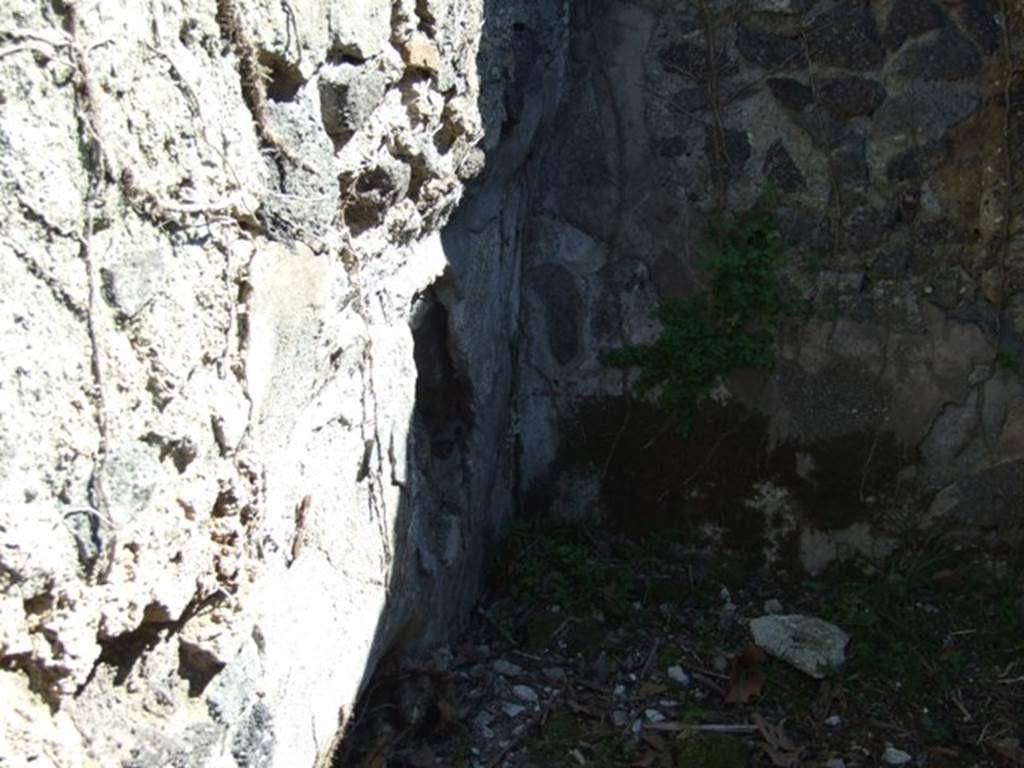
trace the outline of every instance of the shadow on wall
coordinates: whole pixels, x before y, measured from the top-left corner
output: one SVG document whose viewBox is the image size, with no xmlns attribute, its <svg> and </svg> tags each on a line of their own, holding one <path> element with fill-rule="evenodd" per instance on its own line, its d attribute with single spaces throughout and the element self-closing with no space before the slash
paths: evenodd
<svg viewBox="0 0 1024 768">
<path fill-rule="evenodd" d="M 542 36 L 560 37 L 566 30 L 544 22 L 568 11 L 541 0 L 486 0 L 477 67 L 482 79 L 478 106 L 484 121 L 486 163 L 441 237 L 447 263 L 444 274 L 414 300 L 410 318 L 417 374 L 415 406 L 407 434 L 405 483 L 393 522 L 394 539 L 387 600 L 380 616 L 361 684 L 362 700 L 321 764 L 339 767 L 356 763 L 357 750 L 390 733 L 430 724 L 431 682 L 429 674 L 394 683 L 386 675 L 398 659 L 443 642 L 464 622 L 480 595 L 488 559 L 503 523 L 516 512 L 516 443 L 509 439 L 515 396 L 515 340 L 519 322 L 519 221 L 529 202 L 532 185 L 531 150 L 558 103 L 559 49 Z M 373 478 L 374 472 L 387 473 L 387 446 L 368 446 L 358 481 L 388 483 L 387 477 Z"/>
</svg>

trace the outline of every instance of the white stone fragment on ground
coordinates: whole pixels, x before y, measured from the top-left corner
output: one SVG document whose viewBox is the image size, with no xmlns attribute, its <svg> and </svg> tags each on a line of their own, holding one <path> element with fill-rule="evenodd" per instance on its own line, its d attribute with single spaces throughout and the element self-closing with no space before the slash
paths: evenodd
<svg viewBox="0 0 1024 768">
<path fill-rule="evenodd" d="M 517 677 L 523 675 L 523 669 L 519 666 L 513 663 L 503 659 L 499 659 L 494 662 L 493 667 L 497 673 L 507 677 Z"/>
<path fill-rule="evenodd" d="M 479 727 L 485 727 L 490 725 L 493 721 L 494 716 L 489 712 L 485 710 L 481 710 L 474 719 L 474 723 Z"/>
<path fill-rule="evenodd" d="M 781 614 L 783 610 L 783 607 L 781 603 L 778 599 L 773 598 L 766 601 L 764 605 L 764 612 L 767 614 Z"/>
<path fill-rule="evenodd" d="M 912 756 L 906 752 L 891 746 L 888 746 L 882 755 L 882 762 L 888 765 L 899 766 L 908 764 L 913 760 Z"/>
<path fill-rule="evenodd" d="M 651 723 L 659 723 L 665 721 L 665 716 L 660 711 L 653 709 L 647 709 L 644 714 L 647 721 Z"/>
<path fill-rule="evenodd" d="M 524 712 L 526 711 L 525 707 L 517 704 L 507 703 L 502 706 L 502 711 L 510 718 L 516 718 Z"/>
<path fill-rule="evenodd" d="M 690 681 L 689 675 L 679 666 L 673 666 L 668 668 L 667 673 L 668 677 L 673 681 L 684 686 L 689 685 Z"/>
<path fill-rule="evenodd" d="M 613 690 L 613 695 L 617 697 L 624 696 L 626 690 L 624 685 L 617 685 Z"/>
<path fill-rule="evenodd" d="M 568 679 L 565 670 L 559 667 L 550 667 L 542 669 L 544 676 L 551 680 L 558 682 L 563 682 Z"/>
<path fill-rule="evenodd" d="M 523 685 L 516 685 L 512 690 L 514 695 L 522 701 L 533 704 L 538 702 L 538 694 L 530 687 Z"/>
<path fill-rule="evenodd" d="M 826 726 L 834 727 L 839 725 L 841 721 L 840 715 L 832 715 L 826 718 L 824 722 Z"/>
<path fill-rule="evenodd" d="M 626 713 L 619 710 L 612 711 L 612 723 L 617 728 L 624 728 L 628 722 L 628 717 Z"/>
<path fill-rule="evenodd" d="M 845 661 L 849 636 L 835 625 L 814 617 L 798 615 L 774 615 L 761 617 L 751 620 L 750 627 L 755 643 L 767 652 L 815 678 L 822 679 L 837 670 Z"/>
</svg>

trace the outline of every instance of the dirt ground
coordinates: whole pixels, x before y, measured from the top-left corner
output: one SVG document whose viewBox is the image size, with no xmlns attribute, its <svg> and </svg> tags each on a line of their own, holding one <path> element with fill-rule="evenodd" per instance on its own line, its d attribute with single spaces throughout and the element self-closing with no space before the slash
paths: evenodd
<svg viewBox="0 0 1024 768">
<path fill-rule="evenodd" d="M 363 768 L 520 768 L 549 766 L 723 768 L 750 766 L 820 766 L 831 768 L 889 765 L 975 767 L 1024 765 L 1024 611 L 1017 574 L 999 573 L 961 553 L 904 552 L 883 566 L 852 562 L 834 567 L 818 578 L 749 572 L 719 553 L 685 546 L 669 531 L 637 538 L 580 527 L 515 526 L 488 591 L 459 642 L 425 660 L 386 665 L 372 682 L 335 765 Z M 835 624 L 850 636 L 846 662 L 820 681 L 753 646 L 748 621 L 772 613 L 814 616 Z"/>
</svg>

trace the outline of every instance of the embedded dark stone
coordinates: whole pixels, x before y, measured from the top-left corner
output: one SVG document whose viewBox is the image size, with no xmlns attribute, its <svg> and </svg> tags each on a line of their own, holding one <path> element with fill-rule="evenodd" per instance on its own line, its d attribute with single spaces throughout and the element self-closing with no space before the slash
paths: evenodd
<svg viewBox="0 0 1024 768">
<path fill-rule="evenodd" d="M 825 251 L 831 247 L 831 228 L 830 221 L 819 211 L 809 209 L 784 207 L 777 212 L 776 221 L 781 236 L 784 242 L 818 251 Z"/>
<path fill-rule="evenodd" d="M 686 141 L 680 136 L 676 136 L 661 140 L 658 144 L 657 152 L 660 157 L 677 157 L 681 155 L 686 151 L 687 147 Z"/>
<path fill-rule="evenodd" d="M 1002 29 L 996 20 L 1001 14 L 999 0 L 963 0 L 959 12 L 961 22 L 964 29 L 986 54 L 994 53 L 1000 48 L 1002 41 Z"/>
<path fill-rule="evenodd" d="M 904 75 L 927 81 L 950 81 L 968 78 L 977 75 L 981 69 L 981 56 L 974 46 L 954 25 L 948 24 L 937 38 L 914 48 L 904 54 L 899 71 Z"/>
<path fill-rule="evenodd" d="M 705 151 L 710 161 L 714 163 L 722 159 L 725 159 L 725 174 L 728 180 L 737 179 L 741 174 L 743 169 L 751 154 L 751 146 L 745 132 L 726 128 L 723 132 L 723 144 L 724 158 L 717 157 L 714 129 L 709 126 L 705 132 Z"/>
<path fill-rule="evenodd" d="M 710 105 L 706 88 L 702 86 L 686 88 L 680 90 L 674 97 L 675 106 L 684 113 L 691 113 L 708 109 Z"/>
<path fill-rule="evenodd" d="M 885 56 L 873 16 L 867 11 L 857 7 L 840 7 L 819 17 L 807 33 L 807 45 L 810 56 L 815 64 L 857 70 L 868 70 L 880 68 Z"/>
<path fill-rule="evenodd" d="M 835 120 L 843 120 L 855 117 L 871 115 L 885 99 L 886 91 L 882 84 L 874 80 L 856 77 L 842 77 L 823 81 L 818 90 L 819 102 Z"/>
<path fill-rule="evenodd" d="M 889 181 L 898 183 L 912 181 L 918 181 L 935 171 L 944 158 L 946 151 L 942 141 L 931 144 L 906 150 L 896 155 L 889 160 L 886 166 L 886 175 Z"/>
<path fill-rule="evenodd" d="M 917 37 L 933 29 L 941 28 L 946 21 L 941 9 L 932 0 L 895 0 L 889 15 L 883 38 L 886 47 L 892 50 L 898 49 L 908 38 Z"/>
<path fill-rule="evenodd" d="M 867 251 L 878 247 L 883 244 L 892 228 L 891 218 L 883 211 L 868 207 L 863 207 L 855 210 L 847 216 L 844 227 L 845 231 L 845 243 L 848 249 L 858 252 Z"/>
<path fill-rule="evenodd" d="M 709 73 L 707 47 L 689 42 L 680 42 L 667 47 L 661 50 L 658 55 L 660 63 L 667 72 L 701 82 L 706 80 Z M 724 51 L 719 51 L 715 61 L 716 69 L 721 73 L 729 64 Z"/>
<path fill-rule="evenodd" d="M 869 181 L 869 172 L 866 153 L 866 142 L 863 137 L 852 136 L 848 138 L 833 151 L 831 161 L 832 171 L 835 175 L 837 183 L 842 186 L 861 188 L 866 187 Z"/>
<path fill-rule="evenodd" d="M 887 250 L 879 255 L 872 264 L 871 273 L 873 278 L 877 280 L 895 280 L 900 279 L 906 275 L 910 258 L 910 250 L 904 246 L 890 250 Z"/>
<path fill-rule="evenodd" d="M 802 69 L 807 65 L 799 38 L 770 33 L 753 29 L 742 23 L 738 29 L 736 43 L 740 54 L 749 61 L 771 71 L 786 69 Z"/>
<path fill-rule="evenodd" d="M 942 84 L 923 84 L 898 95 L 887 98 L 874 114 L 872 124 L 873 134 L 877 137 L 887 137 L 902 134 L 917 135 L 925 142 L 931 143 L 940 140 L 950 127 L 961 122 L 977 112 L 982 103 L 981 90 L 976 83 L 962 85 Z"/>
<path fill-rule="evenodd" d="M 813 92 L 810 87 L 792 78 L 769 78 L 767 84 L 775 99 L 787 108 L 796 111 L 801 111 L 813 101 Z"/>
<path fill-rule="evenodd" d="M 806 186 L 805 178 L 780 139 L 775 141 L 770 147 L 766 155 L 762 170 L 765 177 L 780 190 L 784 192 L 794 192 Z"/>
<path fill-rule="evenodd" d="M 824 149 L 834 149 L 838 147 L 851 137 L 858 138 L 862 135 L 855 125 L 847 121 L 834 119 L 829 111 L 814 109 L 804 111 L 794 116 L 794 122 L 807 133 L 816 147 Z"/>
<path fill-rule="evenodd" d="M 944 245 L 961 245 L 968 242 L 968 237 L 963 230 L 947 219 L 936 219 L 918 225 L 915 230 L 918 245 L 926 249 L 932 247 Z"/>
<path fill-rule="evenodd" d="M 918 153 L 914 148 L 900 153 L 889 160 L 886 166 L 886 175 L 888 180 L 892 182 L 901 182 L 919 180 L 922 175 L 921 164 L 919 160 Z"/>
</svg>

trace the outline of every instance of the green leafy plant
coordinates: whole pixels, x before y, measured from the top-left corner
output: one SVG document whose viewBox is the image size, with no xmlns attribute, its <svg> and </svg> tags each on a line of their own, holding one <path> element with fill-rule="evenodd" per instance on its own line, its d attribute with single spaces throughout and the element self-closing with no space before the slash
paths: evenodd
<svg viewBox="0 0 1024 768">
<path fill-rule="evenodd" d="M 720 218 L 710 224 L 705 242 L 703 266 L 710 279 L 708 292 L 681 299 L 661 301 L 655 313 L 663 328 L 654 342 L 604 350 L 600 359 L 606 367 L 638 369 L 636 387 L 641 395 L 658 389 L 658 405 L 677 418 L 683 432 L 688 431 L 698 402 L 724 373 L 743 368 L 769 368 L 774 362 L 773 345 L 775 328 L 783 317 L 794 313 L 795 307 L 785 299 L 781 274 L 785 246 L 772 216 L 772 196 L 766 193 L 752 210 L 735 217 Z"/>
<path fill-rule="evenodd" d="M 998 350 L 996 361 L 997 365 L 1008 370 L 1018 373 L 1024 372 L 1024 365 L 1019 354 L 1015 351 L 1007 346 L 1003 346 Z"/>
<path fill-rule="evenodd" d="M 989 666 L 1002 666 L 1024 647 L 1024 620 L 1015 607 L 1015 591 L 1010 584 L 986 585 L 969 580 L 957 591 L 944 591 L 936 587 L 932 577 L 937 565 L 925 563 L 893 563 L 884 571 L 872 576 L 862 575 L 854 567 L 837 566 L 830 575 L 829 595 L 824 612 L 825 617 L 839 625 L 854 638 L 854 665 L 858 670 L 909 692 L 919 691 L 925 686 L 948 687 L 962 677 L 964 665 L 974 662 Z"/>
</svg>

